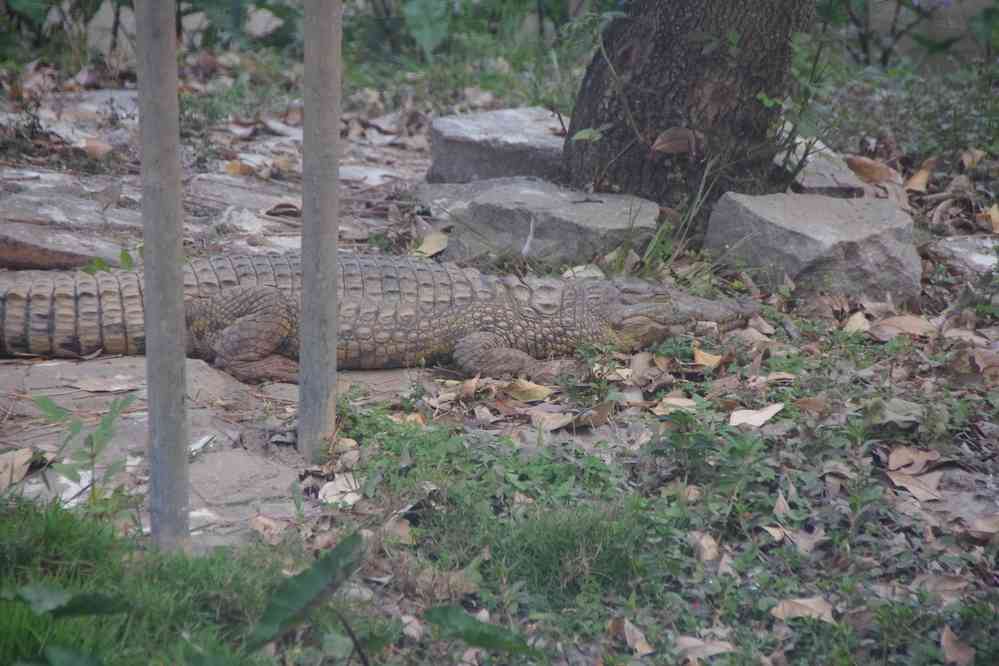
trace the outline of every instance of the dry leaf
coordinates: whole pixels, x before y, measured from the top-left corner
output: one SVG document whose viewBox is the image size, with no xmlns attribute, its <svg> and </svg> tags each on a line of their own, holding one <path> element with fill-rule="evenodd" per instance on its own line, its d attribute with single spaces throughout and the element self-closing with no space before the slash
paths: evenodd
<svg viewBox="0 0 999 666">
<path fill-rule="evenodd" d="M 394 413 L 389 415 L 389 418 L 396 422 L 402 424 L 409 424 L 422 426 L 426 426 L 426 419 L 422 414 L 415 412 L 411 413 Z"/>
<path fill-rule="evenodd" d="M 959 602 L 963 597 L 963 593 L 969 585 L 969 581 L 956 575 L 935 575 L 923 574 L 918 576 L 912 581 L 910 588 L 914 591 L 923 590 L 940 598 L 944 605 L 949 605 Z"/>
<path fill-rule="evenodd" d="M 688 536 L 688 541 L 697 553 L 698 559 L 703 562 L 715 561 L 720 556 L 719 546 L 716 540 L 709 534 L 699 531 L 691 531 Z"/>
<path fill-rule="evenodd" d="M 326 503 L 344 504 L 349 507 L 357 503 L 362 497 L 360 490 L 361 486 L 352 473 L 346 473 L 344 474 L 339 474 L 331 481 L 322 486 L 318 495 L 319 500 Z"/>
<path fill-rule="evenodd" d="M 666 396 L 654 407 L 649 411 L 658 416 L 663 416 L 675 411 L 684 411 L 692 413 L 696 411 L 696 402 L 692 399 L 687 398 Z"/>
<path fill-rule="evenodd" d="M 532 402 L 544 400 L 551 395 L 554 391 L 553 389 L 531 382 L 527 380 L 518 378 L 503 388 L 510 396 L 517 400 L 524 402 Z"/>
<path fill-rule="evenodd" d="M 412 534 L 410 522 L 406 518 L 395 517 L 388 522 L 383 529 L 385 533 L 394 537 L 398 543 L 408 545 L 415 545 L 415 539 Z"/>
<path fill-rule="evenodd" d="M 937 328 L 924 317 L 913 315 L 899 315 L 882 320 L 870 328 L 869 333 L 872 337 L 882 342 L 886 342 L 902 334 L 906 334 L 917 337 L 931 337 L 937 332 Z"/>
<path fill-rule="evenodd" d="M 632 623 L 627 619 L 620 616 L 609 621 L 607 627 L 608 634 L 613 638 L 624 641 L 633 652 L 635 656 L 641 657 L 649 655 L 655 651 L 653 647 L 648 643 L 643 633 Z"/>
<path fill-rule="evenodd" d="M 952 631 L 949 626 L 945 626 L 941 635 L 941 647 L 944 653 L 945 660 L 945 664 L 953 664 L 957 666 L 968 666 L 974 662 L 976 653 L 975 649 L 960 640 Z"/>
<path fill-rule="evenodd" d="M 683 658 L 687 660 L 695 660 L 706 659 L 716 655 L 735 651 L 734 645 L 726 641 L 708 640 L 704 640 L 691 636 L 679 636 L 675 639 L 674 644 Z"/>
<path fill-rule="evenodd" d="M 283 533 L 287 528 L 289 524 L 285 521 L 278 520 L 262 515 L 256 515 L 250 521 L 250 527 L 254 530 L 259 533 L 265 542 L 271 545 L 277 545 L 283 540 Z"/>
<path fill-rule="evenodd" d="M 698 348 L 693 349 L 693 361 L 695 365 L 698 365 L 713 369 L 717 367 L 721 363 L 723 356 L 716 355 L 705 352 Z"/>
<path fill-rule="evenodd" d="M 802 398 L 791 404 L 799 409 L 813 414 L 817 416 L 821 416 L 829 412 L 831 408 L 827 401 L 820 398 Z"/>
<path fill-rule="evenodd" d="M 784 600 L 778 603 L 771 611 L 771 615 L 782 620 L 787 620 L 800 617 L 807 617 L 824 621 L 830 623 L 835 623 L 832 613 L 833 607 L 821 597 L 810 597 Z"/>
<path fill-rule="evenodd" d="M 823 463 L 821 474 L 833 474 L 841 476 L 848 479 L 852 479 L 856 478 L 856 475 L 844 462 L 836 460 L 828 460 Z"/>
<path fill-rule="evenodd" d="M 572 414 L 566 413 L 548 412 L 540 409 L 530 410 L 532 425 L 540 430 L 546 432 L 550 432 L 568 425 L 573 422 L 574 418 Z"/>
<path fill-rule="evenodd" d="M 850 169 L 860 178 L 867 182 L 875 185 L 887 182 L 891 182 L 900 180 L 896 171 L 881 162 L 867 157 L 852 155 L 847 155 L 845 160 Z"/>
<path fill-rule="evenodd" d="M 428 257 L 432 257 L 443 251 L 448 246 L 448 235 L 442 232 L 436 231 L 428 234 L 423 238 L 420 246 L 413 250 L 412 254 L 416 256 Z"/>
<path fill-rule="evenodd" d="M 993 233 L 999 233 L 999 203 L 994 203 L 991 207 L 986 210 L 976 213 L 976 220 L 989 225 Z"/>
<path fill-rule="evenodd" d="M 922 475 L 918 477 L 900 472 L 894 472 L 890 471 L 886 474 L 896 486 L 906 489 L 919 501 L 941 500 L 941 496 L 936 489 L 942 476 L 942 472 L 934 472 Z"/>
<path fill-rule="evenodd" d="M 791 509 L 782 491 L 778 490 L 778 496 L 773 511 L 776 516 L 781 517 L 788 515 L 790 513 Z"/>
<path fill-rule="evenodd" d="M 480 425 L 488 425 L 500 419 L 498 417 L 494 416 L 488 408 L 483 405 L 476 405 L 473 410 L 476 419 Z"/>
<path fill-rule="evenodd" d="M 424 626 L 416 616 L 402 614 L 399 618 L 402 625 L 402 631 L 404 635 L 414 641 L 420 641 L 424 634 Z"/>
<path fill-rule="evenodd" d="M 922 193 L 926 193 L 929 180 L 932 175 L 932 171 L 936 168 L 937 158 L 929 158 L 924 160 L 920 167 L 905 183 L 905 189 L 911 191 Z"/>
<path fill-rule="evenodd" d="M 0 454 L 0 496 L 9 487 L 23 479 L 30 465 L 30 462 L 33 456 L 33 451 L 29 448 L 22 448 Z"/>
<path fill-rule="evenodd" d="M 734 560 L 728 553 L 724 553 L 719 561 L 718 570 L 718 575 L 727 575 L 737 579 L 740 578 L 734 566 Z"/>
<path fill-rule="evenodd" d="M 972 521 L 967 530 L 967 533 L 974 538 L 984 540 L 989 540 L 999 533 L 999 512 L 978 517 Z"/>
<path fill-rule="evenodd" d="M 84 150 L 88 157 L 92 159 L 98 160 L 102 159 L 112 152 L 112 145 L 96 139 L 87 139 L 84 144 Z"/>
<path fill-rule="evenodd" d="M 254 174 L 254 168 L 250 165 L 238 160 L 229 160 L 225 166 L 225 172 L 230 175 L 237 176 L 250 176 Z"/>
<path fill-rule="evenodd" d="M 871 326 L 869 321 L 865 313 L 859 311 L 852 314 L 842 327 L 844 331 L 852 333 L 853 332 L 865 332 L 869 330 Z"/>
<path fill-rule="evenodd" d="M 729 426 L 735 426 L 746 424 L 755 427 L 760 427 L 766 423 L 784 408 L 784 403 L 775 403 L 764 408 L 757 410 L 737 410 L 731 413 L 729 420 Z"/>
<path fill-rule="evenodd" d="M 785 528 L 778 526 L 764 526 L 766 525 L 760 527 L 769 534 L 777 543 L 783 540 L 787 534 Z"/>
<path fill-rule="evenodd" d="M 811 532 L 804 530 L 799 530 L 786 532 L 787 538 L 793 542 L 801 554 L 808 555 L 820 544 L 828 540 L 825 529 L 818 527 Z"/>
<path fill-rule="evenodd" d="M 771 372 L 765 377 L 767 384 L 786 383 L 791 383 L 797 378 L 797 374 L 786 372 Z"/>
<path fill-rule="evenodd" d="M 593 408 L 576 416 L 573 420 L 573 426 L 580 428 L 596 428 L 606 424 L 609 420 L 610 416 L 614 409 L 615 405 L 615 401 L 604 401 Z"/>
<path fill-rule="evenodd" d="M 901 446 L 893 449 L 889 455 L 888 469 L 892 471 L 902 471 L 911 475 L 921 474 L 930 464 L 941 459 L 941 454 L 936 451 L 918 449 L 906 446 Z"/>
<path fill-rule="evenodd" d="M 970 148 L 962 152 L 960 159 L 965 171 L 968 171 L 974 168 L 983 158 L 987 157 L 987 153 L 980 149 L 974 148 Z"/>
<path fill-rule="evenodd" d="M 703 135 L 688 128 L 672 127 L 659 134 L 652 146 L 652 151 L 667 154 L 685 154 L 696 155 L 700 152 L 699 148 Z"/>
<path fill-rule="evenodd" d="M 289 217 L 300 218 L 302 215 L 301 205 L 295 202 L 281 202 L 265 210 L 264 213 L 268 215 L 280 217 Z"/>
</svg>

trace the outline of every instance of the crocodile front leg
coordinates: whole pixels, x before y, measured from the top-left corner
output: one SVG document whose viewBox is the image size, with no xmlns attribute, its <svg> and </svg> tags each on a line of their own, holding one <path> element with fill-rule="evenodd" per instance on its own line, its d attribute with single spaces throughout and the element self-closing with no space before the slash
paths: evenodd
<svg viewBox="0 0 999 666">
<path fill-rule="evenodd" d="M 573 359 L 538 360 L 518 349 L 510 348 L 502 336 L 491 333 L 480 332 L 468 335 L 458 341 L 455 345 L 453 357 L 461 369 L 470 375 L 480 375 L 499 378 L 521 376 L 541 383 L 552 383 L 561 377 L 581 379 L 589 373 L 585 365 Z"/>
<path fill-rule="evenodd" d="M 297 358 L 297 309 L 289 303 L 288 297 L 277 289 L 268 287 L 232 288 L 210 298 L 190 301 L 186 308 L 189 355 L 211 361 L 216 368 L 224 369 L 241 381 L 256 382 L 267 380 L 296 382 L 298 369 Z"/>
</svg>

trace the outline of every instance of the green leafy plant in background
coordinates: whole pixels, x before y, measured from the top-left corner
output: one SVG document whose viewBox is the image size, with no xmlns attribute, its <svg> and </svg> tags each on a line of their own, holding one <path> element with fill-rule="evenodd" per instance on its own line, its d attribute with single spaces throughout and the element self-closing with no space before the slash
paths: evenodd
<svg viewBox="0 0 999 666">
<path fill-rule="evenodd" d="M 98 477 L 98 464 L 112 438 L 116 424 L 121 415 L 135 400 L 135 394 L 130 394 L 124 397 L 113 400 L 109 406 L 107 413 L 102 416 L 96 429 L 85 435 L 81 446 L 70 452 L 68 461 L 54 464 L 53 469 L 74 483 L 79 484 L 83 481 L 82 472 L 89 474 L 84 490 L 89 491 L 88 502 L 91 507 L 96 507 L 101 499 L 105 498 L 104 487 L 124 469 L 125 463 L 124 457 L 111 462 Z M 60 458 L 73 440 L 83 432 L 84 424 L 81 418 L 74 415 L 68 410 L 58 405 L 47 396 L 37 396 L 32 399 L 35 404 L 49 422 L 67 426 L 66 434 L 55 458 Z"/>
<path fill-rule="evenodd" d="M 442 0 L 410 0 L 403 5 L 402 13 L 405 19 L 405 24 L 410 34 L 422 50 L 424 56 L 428 62 L 433 62 L 433 53 L 448 37 L 449 33 L 451 12 L 450 3 Z"/>
<path fill-rule="evenodd" d="M 43 583 L 33 583 L 19 587 L 14 592 L 6 591 L 0 593 L 0 600 L 10 601 L 27 605 L 36 616 L 47 616 L 54 620 L 74 619 L 83 617 L 120 614 L 128 611 L 132 607 L 125 598 L 90 592 L 71 593 L 59 587 Z M 54 644 L 46 644 L 35 662 L 52 666 L 78 665 L 83 666 L 96 666 L 103 663 L 101 660 L 78 650 Z"/>
</svg>

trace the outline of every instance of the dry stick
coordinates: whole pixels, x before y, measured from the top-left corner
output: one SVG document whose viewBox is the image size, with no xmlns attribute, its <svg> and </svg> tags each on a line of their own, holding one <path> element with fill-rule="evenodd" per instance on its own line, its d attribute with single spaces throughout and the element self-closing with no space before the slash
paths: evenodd
<svg viewBox="0 0 999 666">
<path fill-rule="evenodd" d="M 364 666 L 369 666 L 369 662 L 359 640 L 344 616 L 338 611 L 333 611 L 343 625 L 353 643 L 354 651 L 358 654 L 361 661 Z"/>
</svg>

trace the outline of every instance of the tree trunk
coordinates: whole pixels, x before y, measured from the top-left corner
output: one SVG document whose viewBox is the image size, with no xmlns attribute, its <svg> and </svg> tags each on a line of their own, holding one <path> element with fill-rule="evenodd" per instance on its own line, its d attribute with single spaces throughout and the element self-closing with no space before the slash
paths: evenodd
<svg viewBox="0 0 999 666">
<path fill-rule="evenodd" d="M 781 101 L 789 90 L 792 35 L 810 28 L 816 4 L 809 0 L 759 0 L 743 3 L 730 0 L 636 0 L 628 4 L 627 16 L 613 20 L 603 32 L 577 98 L 564 153 L 567 178 L 575 188 L 626 192 L 646 197 L 665 205 L 675 206 L 697 189 L 707 170 L 709 179 L 717 177 L 716 194 L 764 173 L 773 154 L 774 131 Z"/>
</svg>

